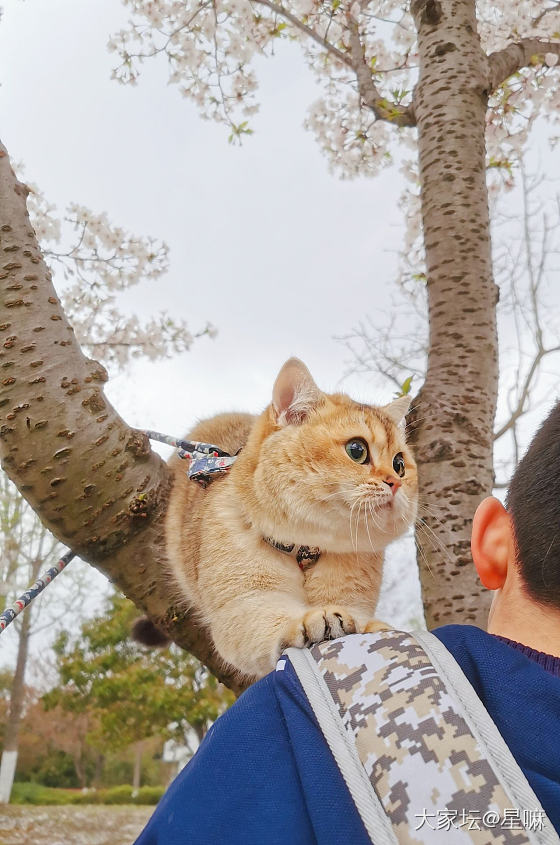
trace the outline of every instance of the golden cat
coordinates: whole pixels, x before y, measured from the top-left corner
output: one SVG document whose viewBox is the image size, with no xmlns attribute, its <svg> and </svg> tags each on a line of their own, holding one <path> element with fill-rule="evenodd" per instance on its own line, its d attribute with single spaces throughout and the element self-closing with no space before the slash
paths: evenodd
<svg viewBox="0 0 560 845">
<path fill-rule="evenodd" d="M 204 489 L 187 478 L 184 461 L 175 456 L 170 461 L 175 477 L 166 519 L 167 555 L 183 603 L 195 608 L 210 631 L 219 656 L 246 674 L 260 677 L 271 670 L 282 650 L 363 630 L 374 614 L 381 582 L 383 549 L 408 529 L 416 514 L 417 473 L 414 459 L 405 442 L 403 421 L 409 402 L 405 396 L 382 408 L 359 404 L 342 394 L 321 393 L 304 364 L 293 357 L 283 366 L 273 387 L 272 402 L 259 417 L 246 414 L 222 414 L 199 423 L 187 438 L 214 444 L 233 454 L 242 449 L 231 470 Z"/>
</svg>

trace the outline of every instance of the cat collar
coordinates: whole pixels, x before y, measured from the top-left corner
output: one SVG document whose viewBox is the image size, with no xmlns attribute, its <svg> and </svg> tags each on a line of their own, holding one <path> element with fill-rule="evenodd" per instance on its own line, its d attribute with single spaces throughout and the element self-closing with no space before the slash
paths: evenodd
<svg viewBox="0 0 560 845">
<path fill-rule="evenodd" d="M 274 548 L 288 555 L 294 556 L 302 572 L 305 572 L 313 566 L 319 559 L 321 555 L 321 550 L 316 547 L 312 547 L 304 545 L 298 546 L 295 544 L 284 544 L 269 537 L 263 537 L 264 541 Z"/>
<path fill-rule="evenodd" d="M 152 431 L 146 429 L 145 433 L 150 439 L 165 443 L 178 449 L 177 455 L 182 458 L 190 461 L 187 471 L 188 478 L 197 482 L 204 488 L 218 476 L 228 472 L 238 456 L 232 456 L 225 451 L 214 445 L 197 441 L 188 441 Z"/>
</svg>

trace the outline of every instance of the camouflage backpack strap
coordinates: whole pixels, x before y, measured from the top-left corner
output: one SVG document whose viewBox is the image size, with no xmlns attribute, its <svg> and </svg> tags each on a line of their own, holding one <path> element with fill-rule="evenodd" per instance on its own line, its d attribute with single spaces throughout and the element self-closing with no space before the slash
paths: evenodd
<svg viewBox="0 0 560 845">
<path fill-rule="evenodd" d="M 526 779 L 458 664 L 436 637 L 426 632 L 381 631 L 377 633 L 353 635 L 313 646 L 310 650 L 289 648 L 287 652 L 368 833 L 374 845 L 440 843 L 444 845 L 551 845 L 560 843 L 559 838 Z"/>
</svg>

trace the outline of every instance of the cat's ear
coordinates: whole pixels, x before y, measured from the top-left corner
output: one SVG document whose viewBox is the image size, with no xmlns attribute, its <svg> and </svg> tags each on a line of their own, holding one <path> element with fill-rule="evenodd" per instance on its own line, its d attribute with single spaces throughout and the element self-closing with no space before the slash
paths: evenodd
<svg viewBox="0 0 560 845">
<path fill-rule="evenodd" d="M 298 358 L 290 358 L 283 366 L 278 375 L 273 388 L 272 404 L 277 420 L 281 425 L 292 424 L 298 424 L 304 421 L 312 409 L 320 403 L 323 395 L 315 383 L 307 367 Z"/>
<path fill-rule="evenodd" d="M 382 409 L 389 418 L 398 426 L 404 428 L 406 415 L 410 407 L 411 401 L 411 397 L 408 395 L 403 395 L 387 405 L 382 407 Z"/>
</svg>

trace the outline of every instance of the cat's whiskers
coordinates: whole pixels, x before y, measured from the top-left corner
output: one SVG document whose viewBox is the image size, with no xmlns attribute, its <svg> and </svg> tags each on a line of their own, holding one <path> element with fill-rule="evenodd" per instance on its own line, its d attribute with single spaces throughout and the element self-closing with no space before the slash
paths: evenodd
<svg viewBox="0 0 560 845">
<path fill-rule="evenodd" d="M 350 520 L 350 532 L 351 542 L 352 548 L 354 548 L 357 555 L 357 522 L 356 525 L 356 542 L 354 543 L 353 529 L 352 520 L 355 507 L 359 504 L 359 499 L 356 499 L 351 506 L 349 518 Z"/>
<path fill-rule="evenodd" d="M 371 537 L 369 529 L 369 523 L 368 514 L 372 517 L 375 526 L 375 520 L 373 516 L 371 503 L 369 501 L 365 502 L 365 506 L 366 504 L 365 513 L 365 521 L 368 538 L 372 552 L 375 551 Z"/>
<path fill-rule="evenodd" d="M 432 543 L 436 550 L 440 551 L 447 559 L 450 563 L 455 564 L 455 562 L 445 545 L 429 525 L 419 517 L 416 519 L 416 525 L 417 529 L 422 531 L 424 536 L 428 542 Z"/>
<path fill-rule="evenodd" d="M 442 541 L 427 520 L 428 519 L 436 526 L 444 527 L 445 523 L 436 515 L 430 512 L 424 504 L 418 514 L 417 512 L 416 522 L 422 524 L 426 530 L 430 532 L 444 550 L 446 548 Z"/>
<path fill-rule="evenodd" d="M 375 526 L 378 530 L 383 531 L 382 524 L 378 522 L 376 508 L 375 503 L 370 500 L 369 504 L 370 506 L 372 518 Z"/>
<path fill-rule="evenodd" d="M 399 519 L 406 523 L 410 523 L 413 513 L 416 518 L 416 509 L 406 492 L 401 488 L 400 495 L 403 506 L 399 515 Z"/>
<path fill-rule="evenodd" d="M 426 555 L 421 545 L 420 545 L 415 536 L 414 540 L 416 549 L 425 564 L 427 569 L 431 576 L 435 579 L 435 575 L 430 565 Z"/>
<path fill-rule="evenodd" d="M 348 496 L 355 490 L 355 486 L 349 486 L 346 488 L 340 488 L 336 490 L 321 497 L 321 501 L 324 502 L 334 498 L 341 498 L 344 502 L 348 502 Z"/>
<path fill-rule="evenodd" d="M 446 510 L 446 506 L 438 505 L 434 503 L 429 504 L 422 500 L 418 500 L 418 507 L 423 508 L 427 512 L 433 512 L 437 510 L 442 511 Z"/>
<path fill-rule="evenodd" d="M 448 550 L 435 532 L 431 527 L 418 513 L 414 524 L 424 537 L 453 564 L 453 559 Z M 431 511 L 431 507 L 422 502 L 418 501 L 417 504 L 418 509 L 437 523 L 443 525 L 440 519 Z M 416 548 L 427 568 L 431 576 L 435 577 L 433 570 L 429 563 L 426 553 L 416 538 L 414 538 Z M 410 506 L 411 502 L 409 497 L 405 491 L 401 489 L 400 495 L 404 498 L 406 505 Z M 402 519 L 406 522 L 406 513 L 402 513 Z"/>
<path fill-rule="evenodd" d="M 359 533 L 361 514 L 361 510 L 363 502 L 358 497 L 355 503 L 357 506 L 357 511 L 355 523 L 355 543 L 353 543 L 354 551 L 356 558 L 357 562 L 359 558 L 358 545 L 359 547 Z"/>
</svg>

